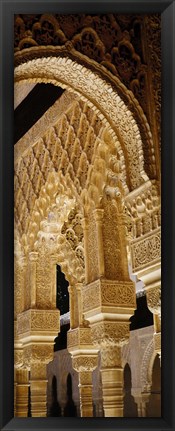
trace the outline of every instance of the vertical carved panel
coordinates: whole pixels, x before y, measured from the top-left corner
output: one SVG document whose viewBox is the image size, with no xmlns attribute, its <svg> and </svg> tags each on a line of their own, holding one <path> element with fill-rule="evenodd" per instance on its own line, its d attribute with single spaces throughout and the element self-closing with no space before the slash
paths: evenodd
<svg viewBox="0 0 175 431">
<path fill-rule="evenodd" d="M 88 222 L 89 226 L 88 231 L 88 276 L 88 282 L 92 282 L 98 278 L 98 258 L 97 239 L 97 230 L 94 215 L 91 213 L 89 213 Z"/>
<path fill-rule="evenodd" d="M 127 271 L 126 266 L 127 266 L 125 244 L 125 238 L 122 234 L 123 227 L 119 219 L 118 219 L 116 207 L 111 199 L 106 199 L 105 197 L 104 202 L 104 211 L 103 232 L 104 248 L 105 270 L 105 277 L 108 279 L 123 279 L 123 277 L 127 275 Z"/>
</svg>

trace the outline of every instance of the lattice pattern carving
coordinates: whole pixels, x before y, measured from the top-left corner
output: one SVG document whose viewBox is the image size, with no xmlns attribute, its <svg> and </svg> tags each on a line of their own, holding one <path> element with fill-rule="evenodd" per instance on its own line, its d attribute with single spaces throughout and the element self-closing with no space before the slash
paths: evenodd
<svg viewBox="0 0 175 431">
<path fill-rule="evenodd" d="M 150 263 L 152 265 L 153 263 L 160 262 L 161 252 L 161 235 L 160 228 L 158 228 L 158 229 L 148 234 L 136 241 L 131 244 L 132 267 L 133 272 L 137 271 L 144 268 L 145 267 L 149 267 Z"/>
<path fill-rule="evenodd" d="M 34 230 L 38 230 L 39 224 L 51 202 L 59 185 L 60 179 L 50 174 L 50 172 L 62 172 L 63 175 L 68 177 L 74 184 L 78 194 L 79 194 L 86 184 L 88 171 L 91 164 L 94 148 L 101 142 L 98 136 L 101 132 L 102 124 L 95 113 L 91 112 L 89 108 L 83 103 L 74 102 L 72 109 L 68 110 L 57 123 L 46 132 L 43 137 L 38 140 L 34 146 L 29 148 L 27 152 L 18 161 L 15 170 L 15 221 L 20 235 L 27 233 Z M 81 249 L 76 251 L 81 260 Z M 33 215 L 34 220 L 30 223 L 30 216 Z M 84 139 L 84 133 L 87 129 L 86 139 Z M 42 211 L 42 218 L 40 214 Z"/>
<path fill-rule="evenodd" d="M 144 31 L 144 26 L 149 27 L 147 34 L 149 39 L 148 44 L 148 48 L 152 55 L 150 59 L 151 67 L 154 68 L 153 89 L 155 93 L 156 105 L 156 110 L 160 116 L 160 71 L 159 64 L 157 64 L 159 51 L 157 49 L 158 43 L 160 46 L 160 15 L 126 15 L 115 14 L 97 15 L 89 15 L 81 14 L 77 15 L 46 14 L 42 15 L 15 15 L 15 50 L 17 54 L 22 50 L 35 46 L 47 46 L 60 47 L 65 46 L 78 52 L 100 64 L 108 70 L 115 76 L 119 77 L 124 83 L 133 93 L 138 100 L 148 118 L 149 118 L 149 112 L 147 100 L 148 94 L 149 59 L 145 56 Z M 147 164 L 148 171 L 150 169 L 148 163 Z"/>
<path fill-rule="evenodd" d="M 81 66 L 77 61 L 73 61 L 69 58 L 55 57 L 48 57 L 46 58 L 39 58 L 28 63 L 22 64 L 15 69 L 15 78 L 16 82 L 23 80 L 50 82 L 56 85 L 60 85 L 64 88 L 68 88 L 81 95 L 81 98 L 89 104 L 95 111 L 99 113 L 99 117 L 103 120 L 106 126 L 110 123 L 116 135 L 123 138 L 120 143 L 123 152 L 127 153 L 128 182 L 129 187 L 133 189 L 142 184 L 148 178 L 144 170 L 144 163 L 141 132 L 148 146 L 153 147 L 152 137 L 145 117 L 141 113 L 135 100 L 130 101 L 135 110 L 136 109 L 138 117 L 138 125 L 131 112 L 116 92 L 111 85 L 107 83 L 105 79 L 100 77 L 97 72 L 92 72 L 87 68 Z M 119 89 L 122 85 L 121 82 L 117 82 Z M 127 97 L 132 99 L 130 92 Z M 127 125 L 132 123 L 132 128 Z M 144 126 L 139 126 L 142 122 Z M 142 132 L 138 129 L 141 127 Z M 127 93 L 123 88 L 124 93 Z"/>
<path fill-rule="evenodd" d="M 154 181 L 150 183 L 149 182 L 139 190 L 139 188 L 133 196 L 129 194 L 126 198 L 125 202 L 126 204 L 126 214 L 128 217 L 128 223 L 125 224 L 128 226 L 129 234 L 132 239 L 141 237 L 143 235 L 147 234 L 151 231 L 153 231 L 160 227 L 161 223 L 161 216 L 160 212 L 161 210 L 160 203 L 160 199 L 159 192 L 157 184 Z"/>
</svg>

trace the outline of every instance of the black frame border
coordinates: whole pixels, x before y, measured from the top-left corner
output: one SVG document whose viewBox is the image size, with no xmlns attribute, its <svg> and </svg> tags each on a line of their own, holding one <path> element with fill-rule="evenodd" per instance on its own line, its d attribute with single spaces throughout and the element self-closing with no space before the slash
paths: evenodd
<svg viewBox="0 0 175 431">
<path fill-rule="evenodd" d="M 173 174 L 175 170 L 175 151 L 173 147 L 175 143 L 175 6 L 175 0 L 108 0 L 82 1 L 66 0 L 62 1 L 54 0 L 33 0 L 27 1 L 1 0 L 0 7 L 0 28 L 1 34 L 0 43 L 1 57 L 0 66 L 1 70 L 0 123 L 1 140 L 0 145 L 0 321 L 0 343 L 1 347 L 0 364 L 0 427 L 3 431 L 56 430 L 65 430 L 84 429 L 94 431 L 98 429 L 106 431 L 110 429 L 127 431 L 144 430 L 175 430 L 175 413 L 173 406 L 175 399 L 175 295 L 173 289 L 173 282 L 175 282 L 175 265 L 173 266 L 175 259 L 175 228 L 174 224 L 175 212 L 175 178 Z M 14 332 L 13 319 L 13 308 L 14 304 L 13 295 L 14 278 L 13 269 L 13 249 L 14 229 L 13 218 L 14 208 L 13 185 L 13 88 L 14 84 L 13 35 L 13 15 L 19 13 L 47 13 L 161 13 L 162 25 L 162 129 L 162 227 L 162 312 L 163 316 L 162 333 L 162 414 L 162 418 L 14 418 L 13 393 L 14 353 L 13 336 Z"/>
</svg>

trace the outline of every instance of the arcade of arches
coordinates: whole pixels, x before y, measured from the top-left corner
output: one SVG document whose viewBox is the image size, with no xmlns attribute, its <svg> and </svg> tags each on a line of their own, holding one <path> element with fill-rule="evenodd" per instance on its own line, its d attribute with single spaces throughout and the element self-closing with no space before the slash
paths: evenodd
<svg viewBox="0 0 175 431">
<path fill-rule="evenodd" d="M 15 15 L 15 115 L 16 139 L 14 153 L 15 183 L 15 246 L 14 250 L 15 280 L 15 354 L 14 415 L 20 417 L 69 416 L 91 417 L 96 416 L 112 417 L 131 416 L 160 416 L 160 362 L 161 358 L 160 217 L 160 15 L 50 15 Z M 141 300 L 145 301 L 146 312 L 150 320 L 144 322 L 144 309 L 140 313 L 142 324 L 132 327 Z"/>
</svg>

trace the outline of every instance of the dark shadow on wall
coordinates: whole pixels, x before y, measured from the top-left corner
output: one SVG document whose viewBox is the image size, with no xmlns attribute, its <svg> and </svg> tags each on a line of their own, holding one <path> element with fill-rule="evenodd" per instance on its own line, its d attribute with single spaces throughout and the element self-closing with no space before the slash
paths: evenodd
<svg viewBox="0 0 175 431">
<path fill-rule="evenodd" d="M 50 408 L 49 415 L 47 416 L 54 417 L 60 417 L 61 415 L 61 408 L 57 400 L 57 381 L 56 376 L 53 376 L 52 383 L 52 403 Z"/>
<path fill-rule="evenodd" d="M 137 406 L 132 395 L 131 394 L 132 381 L 131 380 L 131 370 L 129 365 L 127 364 L 126 363 L 124 370 L 124 417 L 138 417 Z"/>
<path fill-rule="evenodd" d="M 76 406 L 73 400 L 72 395 L 72 378 L 70 373 L 69 372 L 67 379 L 67 402 L 64 409 L 64 417 L 77 417 L 77 411 Z"/>
<path fill-rule="evenodd" d="M 152 382 L 151 393 L 149 401 L 147 405 L 147 417 L 161 417 L 161 373 L 160 360 L 158 355 L 156 355 L 153 366 L 152 373 Z"/>
</svg>

